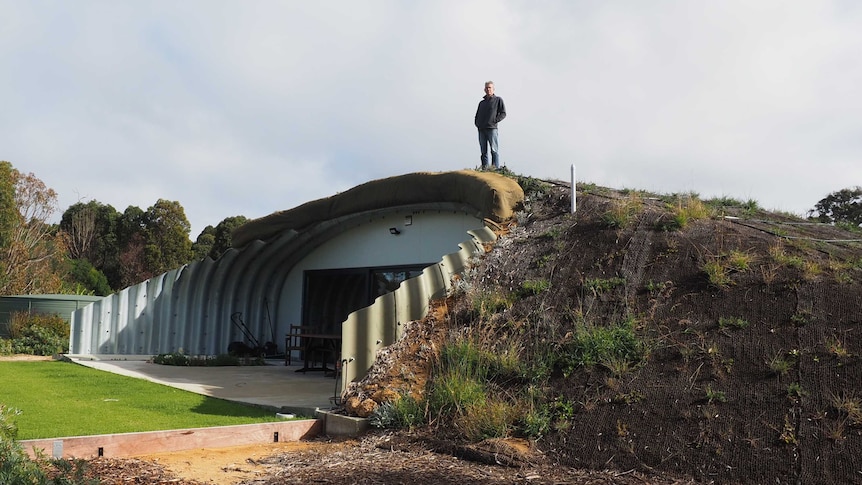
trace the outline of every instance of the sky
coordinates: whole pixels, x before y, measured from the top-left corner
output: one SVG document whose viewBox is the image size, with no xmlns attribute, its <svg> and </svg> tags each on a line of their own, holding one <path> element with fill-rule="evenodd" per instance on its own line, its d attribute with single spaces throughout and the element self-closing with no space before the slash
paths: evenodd
<svg viewBox="0 0 862 485">
<path fill-rule="evenodd" d="M 367 181 L 414 172 L 459 170 L 479 166 L 479 147 L 473 118 L 486 81 L 492 80 L 509 113 L 499 127 L 501 161 L 512 171 L 529 176 L 567 180 L 573 164 L 579 181 L 615 188 L 756 200 L 761 207 L 803 215 L 830 192 L 862 184 L 862 3 L 857 0 L 662 0 L 386 1 L 150 0 L 146 2 L 0 0 L 0 157 L 22 172 L 33 173 L 58 194 L 58 216 L 73 203 L 96 200 L 122 211 L 131 204 L 145 210 L 161 198 L 181 203 L 192 226 L 192 241 L 207 226 L 236 215 L 255 218 L 335 194 Z"/>
</svg>

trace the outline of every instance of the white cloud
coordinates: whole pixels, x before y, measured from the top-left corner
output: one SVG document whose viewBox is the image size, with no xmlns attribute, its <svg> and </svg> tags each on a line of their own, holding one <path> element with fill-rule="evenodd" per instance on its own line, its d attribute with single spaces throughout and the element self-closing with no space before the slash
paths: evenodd
<svg viewBox="0 0 862 485">
<path fill-rule="evenodd" d="M 861 67 L 856 58 L 862 49 L 861 8 L 851 1 L 593 2 L 448 1 L 435 3 L 222 1 L 121 3 L 92 0 L 74 3 L 0 0 L 0 67 L 6 75 L 0 79 L 0 158 L 33 172 L 61 195 L 61 210 L 83 197 L 114 205 L 148 207 L 159 198 L 181 201 L 193 225 L 192 239 L 206 225 L 237 214 L 259 217 L 378 178 L 416 171 L 461 169 L 478 165 L 478 145 L 472 119 L 485 80 L 494 79 L 511 115 L 500 126 L 502 158 L 513 170 L 531 175 L 567 178 L 569 164 L 576 163 L 583 179 L 604 185 L 754 198 L 766 206 L 803 213 L 829 192 L 862 183 L 862 124 Z"/>
</svg>

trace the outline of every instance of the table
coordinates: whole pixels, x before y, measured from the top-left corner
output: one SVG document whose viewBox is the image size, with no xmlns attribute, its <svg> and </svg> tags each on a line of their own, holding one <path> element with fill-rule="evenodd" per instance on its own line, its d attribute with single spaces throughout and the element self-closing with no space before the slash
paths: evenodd
<svg viewBox="0 0 862 485">
<path fill-rule="evenodd" d="M 314 367 L 314 361 L 311 357 L 313 353 L 333 354 L 333 364 L 337 367 L 337 361 L 340 356 L 342 335 L 340 334 L 306 333 L 300 333 L 300 337 L 303 344 L 303 352 L 304 366 L 295 372 L 302 372 L 315 371 L 332 372 L 337 378 L 336 369 L 327 367 L 327 358 L 322 359 L 320 367 Z M 320 344 L 318 347 L 313 346 L 316 341 Z"/>
</svg>

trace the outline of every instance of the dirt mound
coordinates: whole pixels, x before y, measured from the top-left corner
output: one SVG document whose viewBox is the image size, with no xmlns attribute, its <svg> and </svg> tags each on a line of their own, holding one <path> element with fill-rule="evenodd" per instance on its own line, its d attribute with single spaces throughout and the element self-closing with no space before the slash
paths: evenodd
<svg viewBox="0 0 862 485">
<path fill-rule="evenodd" d="M 403 354 L 390 352 L 352 393 L 367 398 L 380 388 L 392 388 L 386 376 L 407 375 L 402 368 L 414 364 L 415 349 L 433 333 L 428 328 L 494 327 L 496 345 L 508 339 L 522 345 L 522 359 L 536 361 L 542 352 L 568 353 L 574 336 L 585 328 L 632 324 L 644 357 L 637 361 L 624 360 L 555 367 L 543 384 L 549 427 L 535 443 L 552 462 L 576 468 L 654 471 L 688 475 L 702 481 L 741 482 L 862 483 L 862 251 L 858 235 L 785 215 L 766 213 L 749 204 L 726 200 L 705 205 L 694 197 L 656 197 L 583 186 L 576 215 L 568 214 L 569 200 L 566 188 L 555 186 L 528 192 L 528 211 L 518 215 L 518 223 L 474 269 L 471 293 L 450 303 L 448 316 L 435 316 L 418 323 L 413 344 L 402 343 Z M 475 312 L 476 297 L 496 293 L 519 295 L 512 305 L 491 316 Z M 510 393 L 522 392 L 523 382 L 513 382 Z M 406 385 L 403 378 L 394 386 L 402 393 Z M 409 389 L 421 394 L 424 381 Z"/>
</svg>

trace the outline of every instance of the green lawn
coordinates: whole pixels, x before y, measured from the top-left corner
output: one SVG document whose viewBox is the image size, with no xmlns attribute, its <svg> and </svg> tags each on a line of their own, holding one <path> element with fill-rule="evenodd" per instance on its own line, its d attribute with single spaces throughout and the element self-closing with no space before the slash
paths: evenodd
<svg viewBox="0 0 862 485">
<path fill-rule="evenodd" d="M 0 403 L 23 411 L 14 421 L 19 425 L 18 439 L 31 439 L 218 426 L 278 421 L 273 411 L 208 397 L 139 379 L 121 376 L 62 361 L 41 361 L 37 362 L 0 362 Z"/>
</svg>

